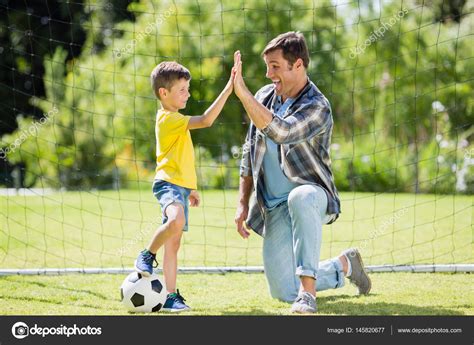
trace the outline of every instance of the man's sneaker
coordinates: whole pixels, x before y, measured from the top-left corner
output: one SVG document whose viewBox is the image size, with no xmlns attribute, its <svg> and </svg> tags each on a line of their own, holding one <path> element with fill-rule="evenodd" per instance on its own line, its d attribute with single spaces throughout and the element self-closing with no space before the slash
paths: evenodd
<svg viewBox="0 0 474 345">
<path fill-rule="evenodd" d="M 183 296 L 179 294 L 179 288 L 176 293 L 172 293 L 168 294 L 167 299 L 161 311 L 165 311 L 177 313 L 189 310 L 191 309 L 189 306 L 184 303 L 185 300 Z"/>
<path fill-rule="evenodd" d="M 317 306 L 315 297 L 313 296 L 308 292 L 300 292 L 294 303 L 293 303 L 291 308 L 291 312 L 304 314 L 315 313 L 317 310 Z"/>
<path fill-rule="evenodd" d="M 355 248 L 350 248 L 340 254 L 345 256 L 350 261 L 352 272 L 348 277 L 349 281 L 358 287 L 359 294 L 368 294 L 371 289 L 371 281 L 366 271 L 365 271 L 363 262 L 359 251 Z"/>
<path fill-rule="evenodd" d="M 135 270 L 139 273 L 146 277 L 148 277 L 153 274 L 153 268 L 155 267 L 156 268 L 158 264 L 156 260 L 156 255 L 152 253 L 145 249 L 140 253 L 135 262 Z M 156 261 L 156 266 L 153 266 L 154 261 L 155 263 Z"/>
</svg>

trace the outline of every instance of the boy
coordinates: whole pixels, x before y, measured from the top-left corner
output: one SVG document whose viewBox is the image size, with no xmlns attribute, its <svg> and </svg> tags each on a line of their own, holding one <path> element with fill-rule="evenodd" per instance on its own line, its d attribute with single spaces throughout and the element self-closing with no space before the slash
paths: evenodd
<svg viewBox="0 0 474 345">
<path fill-rule="evenodd" d="M 163 273 L 168 296 L 162 310 L 174 312 L 179 312 L 191 309 L 184 302 L 185 300 L 176 288 L 177 266 L 177 255 L 183 231 L 188 231 L 188 200 L 191 207 L 199 206 L 200 199 L 197 190 L 197 181 L 194 163 L 194 154 L 190 131 L 194 129 L 210 127 L 221 111 L 227 99 L 233 91 L 233 71 L 225 88 L 211 106 L 200 116 L 184 116 L 177 111 L 185 108 L 187 100 L 190 96 L 189 87 L 191 76 L 189 70 L 177 63 L 168 61 L 158 64 L 151 74 L 151 84 L 156 97 L 160 100 L 161 106 L 156 118 L 156 147 L 157 163 L 155 179 L 153 185 L 153 192 L 160 204 L 163 217 L 163 223 L 155 232 L 148 246 L 139 255 L 135 262 L 135 270 L 146 277 L 153 273 L 153 262 L 156 262 L 155 256 L 160 247 L 164 246 Z"/>
</svg>

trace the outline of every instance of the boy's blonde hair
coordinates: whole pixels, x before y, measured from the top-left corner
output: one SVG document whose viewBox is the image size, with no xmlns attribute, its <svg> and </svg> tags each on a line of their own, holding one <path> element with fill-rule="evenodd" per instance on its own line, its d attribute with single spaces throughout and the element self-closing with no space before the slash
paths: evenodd
<svg viewBox="0 0 474 345">
<path fill-rule="evenodd" d="M 153 70 L 150 77 L 151 85 L 156 96 L 159 98 L 159 89 L 164 88 L 170 90 L 175 82 L 180 79 L 191 80 L 191 75 L 189 70 L 180 64 L 174 61 L 164 61 L 157 65 Z"/>
</svg>

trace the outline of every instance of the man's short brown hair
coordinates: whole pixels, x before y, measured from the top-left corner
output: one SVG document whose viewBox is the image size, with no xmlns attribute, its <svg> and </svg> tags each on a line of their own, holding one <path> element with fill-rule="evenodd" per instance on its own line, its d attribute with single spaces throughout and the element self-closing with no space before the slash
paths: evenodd
<svg viewBox="0 0 474 345">
<path fill-rule="evenodd" d="M 151 85 L 156 96 L 159 97 L 159 89 L 164 88 L 170 90 L 175 82 L 180 79 L 191 80 L 191 75 L 189 70 L 180 64 L 174 61 L 165 61 L 157 65 L 153 70 L 150 77 Z"/>
<path fill-rule="evenodd" d="M 290 64 L 291 66 L 296 62 L 298 58 L 301 58 L 303 62 L 305 68 L 308 68 L 310 59 L 307 45 L 304 36 L 299 32 L 289 31 L 291 32 L 284 33 L 271 40 L 264 49 L 262 53 L 262 56 L 274 51 L 280 49 L 282 50 L 283 56 Z"/>
</svg>

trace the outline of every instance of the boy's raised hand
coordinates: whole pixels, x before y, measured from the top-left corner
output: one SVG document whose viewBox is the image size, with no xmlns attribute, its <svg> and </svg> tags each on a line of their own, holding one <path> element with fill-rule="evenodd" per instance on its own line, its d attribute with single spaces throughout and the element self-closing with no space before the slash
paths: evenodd
<svg viewBox="0 0 474 345">
<path fill-rule="evenodd" d="M 236 71 L 235 67 L 235 63 L 234 62 L 234 67 L 232 68 L 230 77 L 227 84 L 226 85 L 224 89 L 224 92 L 229 93 L 229 94 L 232 93 L 234 84 L 234 80 Z M 235 61 L 235 58 L 234 59 Z"/>
</svg>

